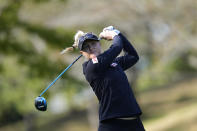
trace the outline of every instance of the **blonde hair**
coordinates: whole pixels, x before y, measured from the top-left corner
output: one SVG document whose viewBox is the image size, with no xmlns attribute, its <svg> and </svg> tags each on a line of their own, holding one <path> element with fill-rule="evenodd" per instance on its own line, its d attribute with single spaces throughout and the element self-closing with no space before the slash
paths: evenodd
<svg viewBox="0 0 197 131">
<path fill-rule="evenodd" d="M 70 47 L 65 48 L 61 53 L 62 55 L 66 53 L 71 52 L 76 48 L 78 48 L 79 40 L 80 37 L 85 35 L 87 33 L 83 33 L 85 32 L 79 30 L 75 35 L 74 38 L 74 44 Z"/>
</svg>

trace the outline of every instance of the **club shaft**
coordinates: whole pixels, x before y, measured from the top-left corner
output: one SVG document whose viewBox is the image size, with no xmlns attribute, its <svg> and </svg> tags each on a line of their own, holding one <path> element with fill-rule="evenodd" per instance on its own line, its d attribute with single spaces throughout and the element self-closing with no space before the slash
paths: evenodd
<svg viewBox="0 0 197 131">
<path fill-rule="evenodd" d="M 58 77 L 52 82 L 51 83 L 39 96 L 40 98 L 54 83 L 55 85 L 55 83 L 67 70 L 79 59 L 81 59 L 79 58 L 83 55 L 80 55 L 80 57 L 79 55 L 75 61 L 72 61 L 74 62 L 70 64 Z"/>
</svg>

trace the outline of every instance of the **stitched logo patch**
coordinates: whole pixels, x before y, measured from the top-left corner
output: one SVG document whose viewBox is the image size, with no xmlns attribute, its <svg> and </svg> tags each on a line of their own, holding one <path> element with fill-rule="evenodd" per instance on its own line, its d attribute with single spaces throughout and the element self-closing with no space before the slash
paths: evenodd
<svg viewBox="0 0 197 131">
<path fill-rule="evenodd" d="M 96 57 L 92 59 L 93 64 L 99 63 L 98 62 L 98 61 L 97 57 Z"/>
<path fill-rule="evenodd" d="M 111 66 L 113 67 L 115 67 L 119 64 L 115 63 L 112 63 Z"/>
</svg>

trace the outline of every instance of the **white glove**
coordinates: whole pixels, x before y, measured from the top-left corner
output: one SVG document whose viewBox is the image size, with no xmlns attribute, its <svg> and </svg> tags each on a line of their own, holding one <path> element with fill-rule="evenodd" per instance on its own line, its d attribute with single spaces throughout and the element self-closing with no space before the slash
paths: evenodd
<svg viewBox="0 0 197 131">
<path fill-rule="evenodd" d="M 112 26 L 109 26 L 105 28 L 104 27 L 103 32 L 100 33 L 99 38 L 100 38 L 103 39 L 101 38 L 108 40 L 112 40 L 114 37 L 115 36 L 119 34 L 120 32 L 120 31 L 116 29 Z"/>
<path fill-rule="evenodd" d="M 114 31 L 116 34 L 117 36 L 120 32 L 120 31 L 116 29 L 112 26 L 109 26 L 105 28 L 104 27 L 103 31 L 108 31 L 106 30 L 110 31 Z"/>
</svg>

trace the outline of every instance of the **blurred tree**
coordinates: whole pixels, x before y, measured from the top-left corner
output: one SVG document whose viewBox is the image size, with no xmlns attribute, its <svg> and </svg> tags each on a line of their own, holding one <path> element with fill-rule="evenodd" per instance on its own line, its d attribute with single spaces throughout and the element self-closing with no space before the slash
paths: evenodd
<svg viewBox="0 0 197 131">
<path fill-rule="evenodd" d="M 52 80 L 65 66 L 64 62 L 60 58 L 54 59 L 51 58 L 51 54 L 55 54 L 57 56 L 58 54 L 56 50 L 64 48 L 68 44 L 73 42 L 73 36 L 74 32 L 71 30 L 53 29 L 49 29 L 45 27 L 38 25 L 33 25 L 23 21 L 19 19 L 19 15 L 18 14 L 22 4 L 25 0 L 8 0 L 5 5 L 0 8 L 0 73 L 0 97 L 2 101 L 0 101 L 0 126 L 19 120 L 23 118 L 28 122 L 26 122 L 27 130 L 34 130 L 33 125 L 30 124 L 31 119 L 35 116 L 31 113 L 34 109 L 33 104 L 33 100 L 41 91 L 47 85 L 45 84 Z M 81 83 L 74 78 L 68 75 L 64 75 L 68 81 L 76 81 L 71 84 L 70 88 L 77 88 Z M 33 0 L 33 2 L 46 2 L 49 0 Z M 47 92 L 46 96 L 50 95 Z"/>
</svg>

